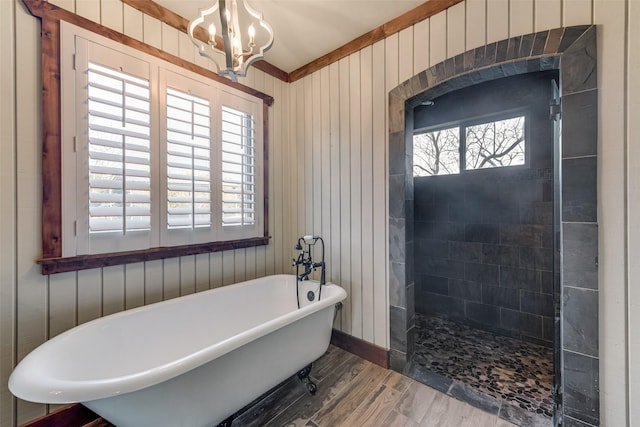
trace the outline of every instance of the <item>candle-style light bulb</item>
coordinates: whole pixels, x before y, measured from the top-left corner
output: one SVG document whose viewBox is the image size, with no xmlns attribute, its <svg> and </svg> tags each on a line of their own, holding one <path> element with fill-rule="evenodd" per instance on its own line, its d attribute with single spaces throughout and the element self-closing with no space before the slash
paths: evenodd
<svg viewBox="0 0 640 427">
<path fill-rule="evenodd" d="M 215 25 L 212 23 L 208 26 L 209 38 L 209 44 L 214 45 L 215 45 L 215 41 L 216 29 Z"/>
<path fill-rule="evenodd" d="M 253 23 L 248 27 L 249 42 L 249 46 L 251 47 L 255 46 L 255 36 L 256 32 Z"/>
</svg>

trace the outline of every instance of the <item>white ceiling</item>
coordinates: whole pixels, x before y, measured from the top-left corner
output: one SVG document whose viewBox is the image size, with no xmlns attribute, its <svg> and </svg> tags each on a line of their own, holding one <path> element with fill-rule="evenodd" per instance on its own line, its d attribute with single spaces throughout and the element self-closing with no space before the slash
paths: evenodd
<svg viewBox="0 0 640 427">
<path fill-rule="evenodd" d="M 339 47 L 410 10 L 422 3 L 426 0 L 251 0 L 250 5 L 263 13 L 265 19 L 274 29 L 274 45 L 265 55 L 265 60 L 285 71 L 290 72 Z M 199 10 L 211 5 L 214 0 L 154 0 L 159 4 L 190 20 L 198 16 Z"/>
</svg>

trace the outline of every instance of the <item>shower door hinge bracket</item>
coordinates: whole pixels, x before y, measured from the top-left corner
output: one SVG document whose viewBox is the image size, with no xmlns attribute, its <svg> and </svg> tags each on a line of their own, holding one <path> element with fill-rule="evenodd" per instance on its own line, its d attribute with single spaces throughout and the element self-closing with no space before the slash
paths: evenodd
<svg viewBox="0 0 640 427">
<path fill-rule="evenodd" d="M 559 100 L 552 100 L 550 104 L 549 110 L 550 114 L 550 120 L 557 121 L 561 120 L 561 101 Z"/>
</svg>

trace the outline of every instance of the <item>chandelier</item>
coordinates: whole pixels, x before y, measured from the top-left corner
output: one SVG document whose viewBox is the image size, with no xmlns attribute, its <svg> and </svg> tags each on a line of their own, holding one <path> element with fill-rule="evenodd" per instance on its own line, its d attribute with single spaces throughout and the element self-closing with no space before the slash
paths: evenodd
<svg viewBox="0 0 640 427">
<path fill-rule="evenodd" d="M 263 20 L 262 14 L 251 7 L 246 0 L 215 0 L 214 4 L 210 7 L 201 11 L 198 17 L 189 23 L 188 30 L 188 35 L 198 49 L 200 55 L 210 59 L 216 66 L 218 74 L 229 78 L 233 81 L 237 81 L 237 78 L 246 76 L 247 68 L 255 61 L 263 58 L 264 54 L 273 44 L 273 31 L 270 25 Z M 224 66 L 221 65 L 221 56 L 224 56 Z M 258 47 L 256 42 L 264 42 Z M 244 27 L 246 33 L 241 32 Z M 220 29 L 220 35 L 216 32 Z M 244 22 L 242 27 L 239 23 Z M 242 7 L 237 6 L 239 2 Z"/>
</svg>

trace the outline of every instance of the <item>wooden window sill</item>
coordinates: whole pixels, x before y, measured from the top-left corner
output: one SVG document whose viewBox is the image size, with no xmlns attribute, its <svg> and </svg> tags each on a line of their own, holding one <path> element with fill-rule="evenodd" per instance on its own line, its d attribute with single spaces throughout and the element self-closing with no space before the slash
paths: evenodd
<svg viewBox="0 0 640 427">
<path fill-rule="evenodd" d="M 270 237 L 259 237 L 247 239 L 218 242 L 214 242 L 192 245 L 153 248 L 149 249 L 123 252 L 66 257 L 44 258 L 37 260 L 43 275 L 97 268 L 141 262 L 192 255 L 268 245 Z"/>
</svg>

